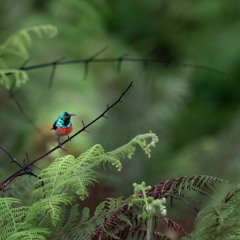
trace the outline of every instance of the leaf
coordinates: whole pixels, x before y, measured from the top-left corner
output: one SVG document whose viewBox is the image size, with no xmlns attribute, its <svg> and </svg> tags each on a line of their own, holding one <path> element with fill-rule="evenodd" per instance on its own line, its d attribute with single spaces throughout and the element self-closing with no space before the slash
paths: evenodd
<svg viewBox="0 0 240 240">
<path fill-rule="evenodd" d="M 26 222 L 25 220 L 27 213 L 28 208 L 23 206 L 19 206 L 21 203 L 20 199 L 4 197 L 6 198 L 0 198 L 0 239 L 13 240 L 25 239 L 28 240 L 34 239 L 35 240 L 45 240 L 45 239 L 44 235 L 49 231 L 45 228 L 32 227 L 30 223 Z"/>
<path fill-rule="evenodd" d="M 71 205 L 72 197 L 62 194 L 60 195 L 56 195 L 48 197 L 49 198 L 42 199 L 34 203 L 29 209 L 27 213 L 26 220 L 26 221 L 30 222 L 35 221 L 40 217 L 46 216 L 46 215 L 50 217 L 51 222 L 55 227 L 60 220 L 60 215 L 63 210 L 66 206 Z"/>
<path fill-rule="evenodd" d="M 128 143 L 117 149 L 109 153 L 112 154 L 114 156 L 124 158 L 126 157 L 131 158 L 135 151 L 136 147 L 138 145 L 149 158 L 151 155 L 151 148 L 155 147 L 155 146 L 158 141 L 158 137 L 154 133 L 150 132 L 151 133 L 141 134 L 137 136 Z"/>
<path fill-rule="evenodd" d="M 159 198 L 171 196 L 176 195 L 180 196 L 184 190 L 193 190 L 197 192 L 205 195 L 209 195 L 213 194 L 213 191 L 216 183 L 226 183 L 228 182 L 222 179 L 210 176 L 204 175 L 189 175 L 191 176 L 187 176 L 176 178 L 170 179 L 160 183 L 152 187 L 152 189 L 148 191 L 148 195 L 153 197 L 154 198 Z"/>
<path fill-rule="evenodd" d="M 21 239 L 22 240 L 44 240 L 48 239 L 43 236 L 49 233 L 49 231 L 45 228 L 32 228 L 27 230 L 21 231 L 20 231 L 10 236 L 7 240 L 17 240 Z"/>
<path fill-rule="evenodd" d="M 29 80 L 28 76 L 26 72 L 22 70 L 8 69 L 4 69 L 6 70 L 0 70 L 0 83 L 8 90 L 9 90 L 14 87 L 19 87 L 23 84 L 27 82 Z"/>
<path fill-rule="evenodd" d="M 3 45 L 1 45 L 0 51 L 2 56 L 6 55 L 11 55 L 16 57 L 20 57 L 24 59 L 30 58 L 29 57 L 29 53 L 28 49 L 32 46 L 32 36 L 36 36 L 40 38 L 46 37 L 51 38 L 57 35 L 57 29 L 55 26 L 49 25 L 40 25 L 38 26 L 30 27 L 19 31 L 8 38 Z"/>
</svg>

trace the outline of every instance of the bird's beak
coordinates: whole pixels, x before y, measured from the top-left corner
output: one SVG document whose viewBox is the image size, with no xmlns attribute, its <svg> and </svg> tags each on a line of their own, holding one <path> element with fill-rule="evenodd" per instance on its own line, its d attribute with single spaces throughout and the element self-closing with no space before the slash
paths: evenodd
<svg viewBox="0 0 240 240">
<path fill-rule="evenodd" d="M 76 116 L 76 114 L 75 113 L 71 113 L 70 116 Z"/>
</svg>

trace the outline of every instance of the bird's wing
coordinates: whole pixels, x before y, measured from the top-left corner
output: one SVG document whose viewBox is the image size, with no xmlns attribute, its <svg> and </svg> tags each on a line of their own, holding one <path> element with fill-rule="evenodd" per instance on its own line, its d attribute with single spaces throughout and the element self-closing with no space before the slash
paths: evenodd
<svg viewBox="0 0 240 240">
<path fill-rule="evenodd" d="M 53 125 L 53 128 L 52 129 L 56 130 L 57 128 L 57 120 L 56 120 Z"/>
</svg>

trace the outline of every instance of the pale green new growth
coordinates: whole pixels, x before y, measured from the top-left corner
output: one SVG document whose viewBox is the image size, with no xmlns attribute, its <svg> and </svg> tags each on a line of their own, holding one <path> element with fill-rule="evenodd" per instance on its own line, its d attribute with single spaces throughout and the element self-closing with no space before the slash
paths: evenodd
<svg viewBox="0 0 240 240">
<path fill-rule="evenodd" d="M 149 157 L 151 156 L 151 148 L 154 147 L 156 146 L 154 145 L 158 142 L 158 138 L 155 133 L 149 132 L 151 133 L 142 134 L 137 136 L 133 139 L 127 144 L 111 152 L 111 154 L 113 154 L 117 156 L 121 156 L 123 153 L 125 158 L 126 157 L 131 158 L 135 151 L 137 145 L 143 150 L 145 154 Z M 124 152 L 123 150 L 124 148 Z"/>
<path fill-rule="evenodd" d="M 10 89 L 14 80 L 14 86 L 18 87 L 23 84 L 28 80 L 28 76 L 26 72 L 22 70 L 10 69 L 3 69 L 5 70 L 0 70 L 0 83 L 4 85 L 6 89 Z M 11 78 L 8 76 L 11 75 Z M 13 78 L 13 81 L 10 80 Z"/>
<path fill-rule="evenodd" d="M 151 186 L 146 186 L 145 181 L 140 184 L 133 183 L 134 190 L 134 194 L 131 200 L 128 205 L 131 207 L 133 206 L 137 206 L 139 211 L 138 216 L 139 219 L 142 219 L 142 221 L 146 221 L 147 229 L 146 240 L 151 240 L 151 235 L 153 231 L 153 217 L 156 216 L 166 216 L 167 212 L 165 204 L 166 204 L 166 200 L 165 198 L 159 199 L 155 199 L 152 197 L 147 196 L 147 191 L 151 189 Z"/>
<path fill-rule="evenodd" d="M 5 43 L 0 46 L 1 53 L 4 54 L 9 54 L 17 56 L 15 57 L 20 57 L 24 59 L 26 59 L 29 57 L 29 53 L 28 49 L 32 46 L 32 38 L 34 35 L 40 38 L 45 37 L 51 38 L 56 36 L 57 32 L 57 28 L 55 26 L 49 25 L 40 25 L 38 26 L 30 27 L 22 30 L 9 37 L 5 42 Z"/>
<path fill-rule="evenodd" d="M 9 37 L 4 43 L 0 45 L 0 82 L 8 91 L 12 87 L 18 87 L 25 83 L 29 79 L 26 71 L 20 69 L 24 61 L 26 61 L 29 57 L 29 50 L 32 45 L 32 41 L 34 36 L 39 38 L 46 37 L 50 38 L 54 37 L 57 33 L 57 28 L 51 25 L 41 25 L 39 26 L 29 27 L 18 32 Z"/>
</svg>

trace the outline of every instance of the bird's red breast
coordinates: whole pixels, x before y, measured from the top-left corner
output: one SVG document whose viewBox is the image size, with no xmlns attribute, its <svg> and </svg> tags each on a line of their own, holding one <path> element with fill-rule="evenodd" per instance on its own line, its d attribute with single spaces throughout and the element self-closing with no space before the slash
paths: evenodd
<svg viewBox="0 0 240 240">
<path fill-rule="evenodd" d="M 60 136 L 64 136 L 67 135 L 72 132 L 73 128 L 71 124 L 71 126 L 67 128 L 62 128 L 58 126 L 56 130 L 54 130 L 56 134 L 56 135 Z"/>
</svg>

